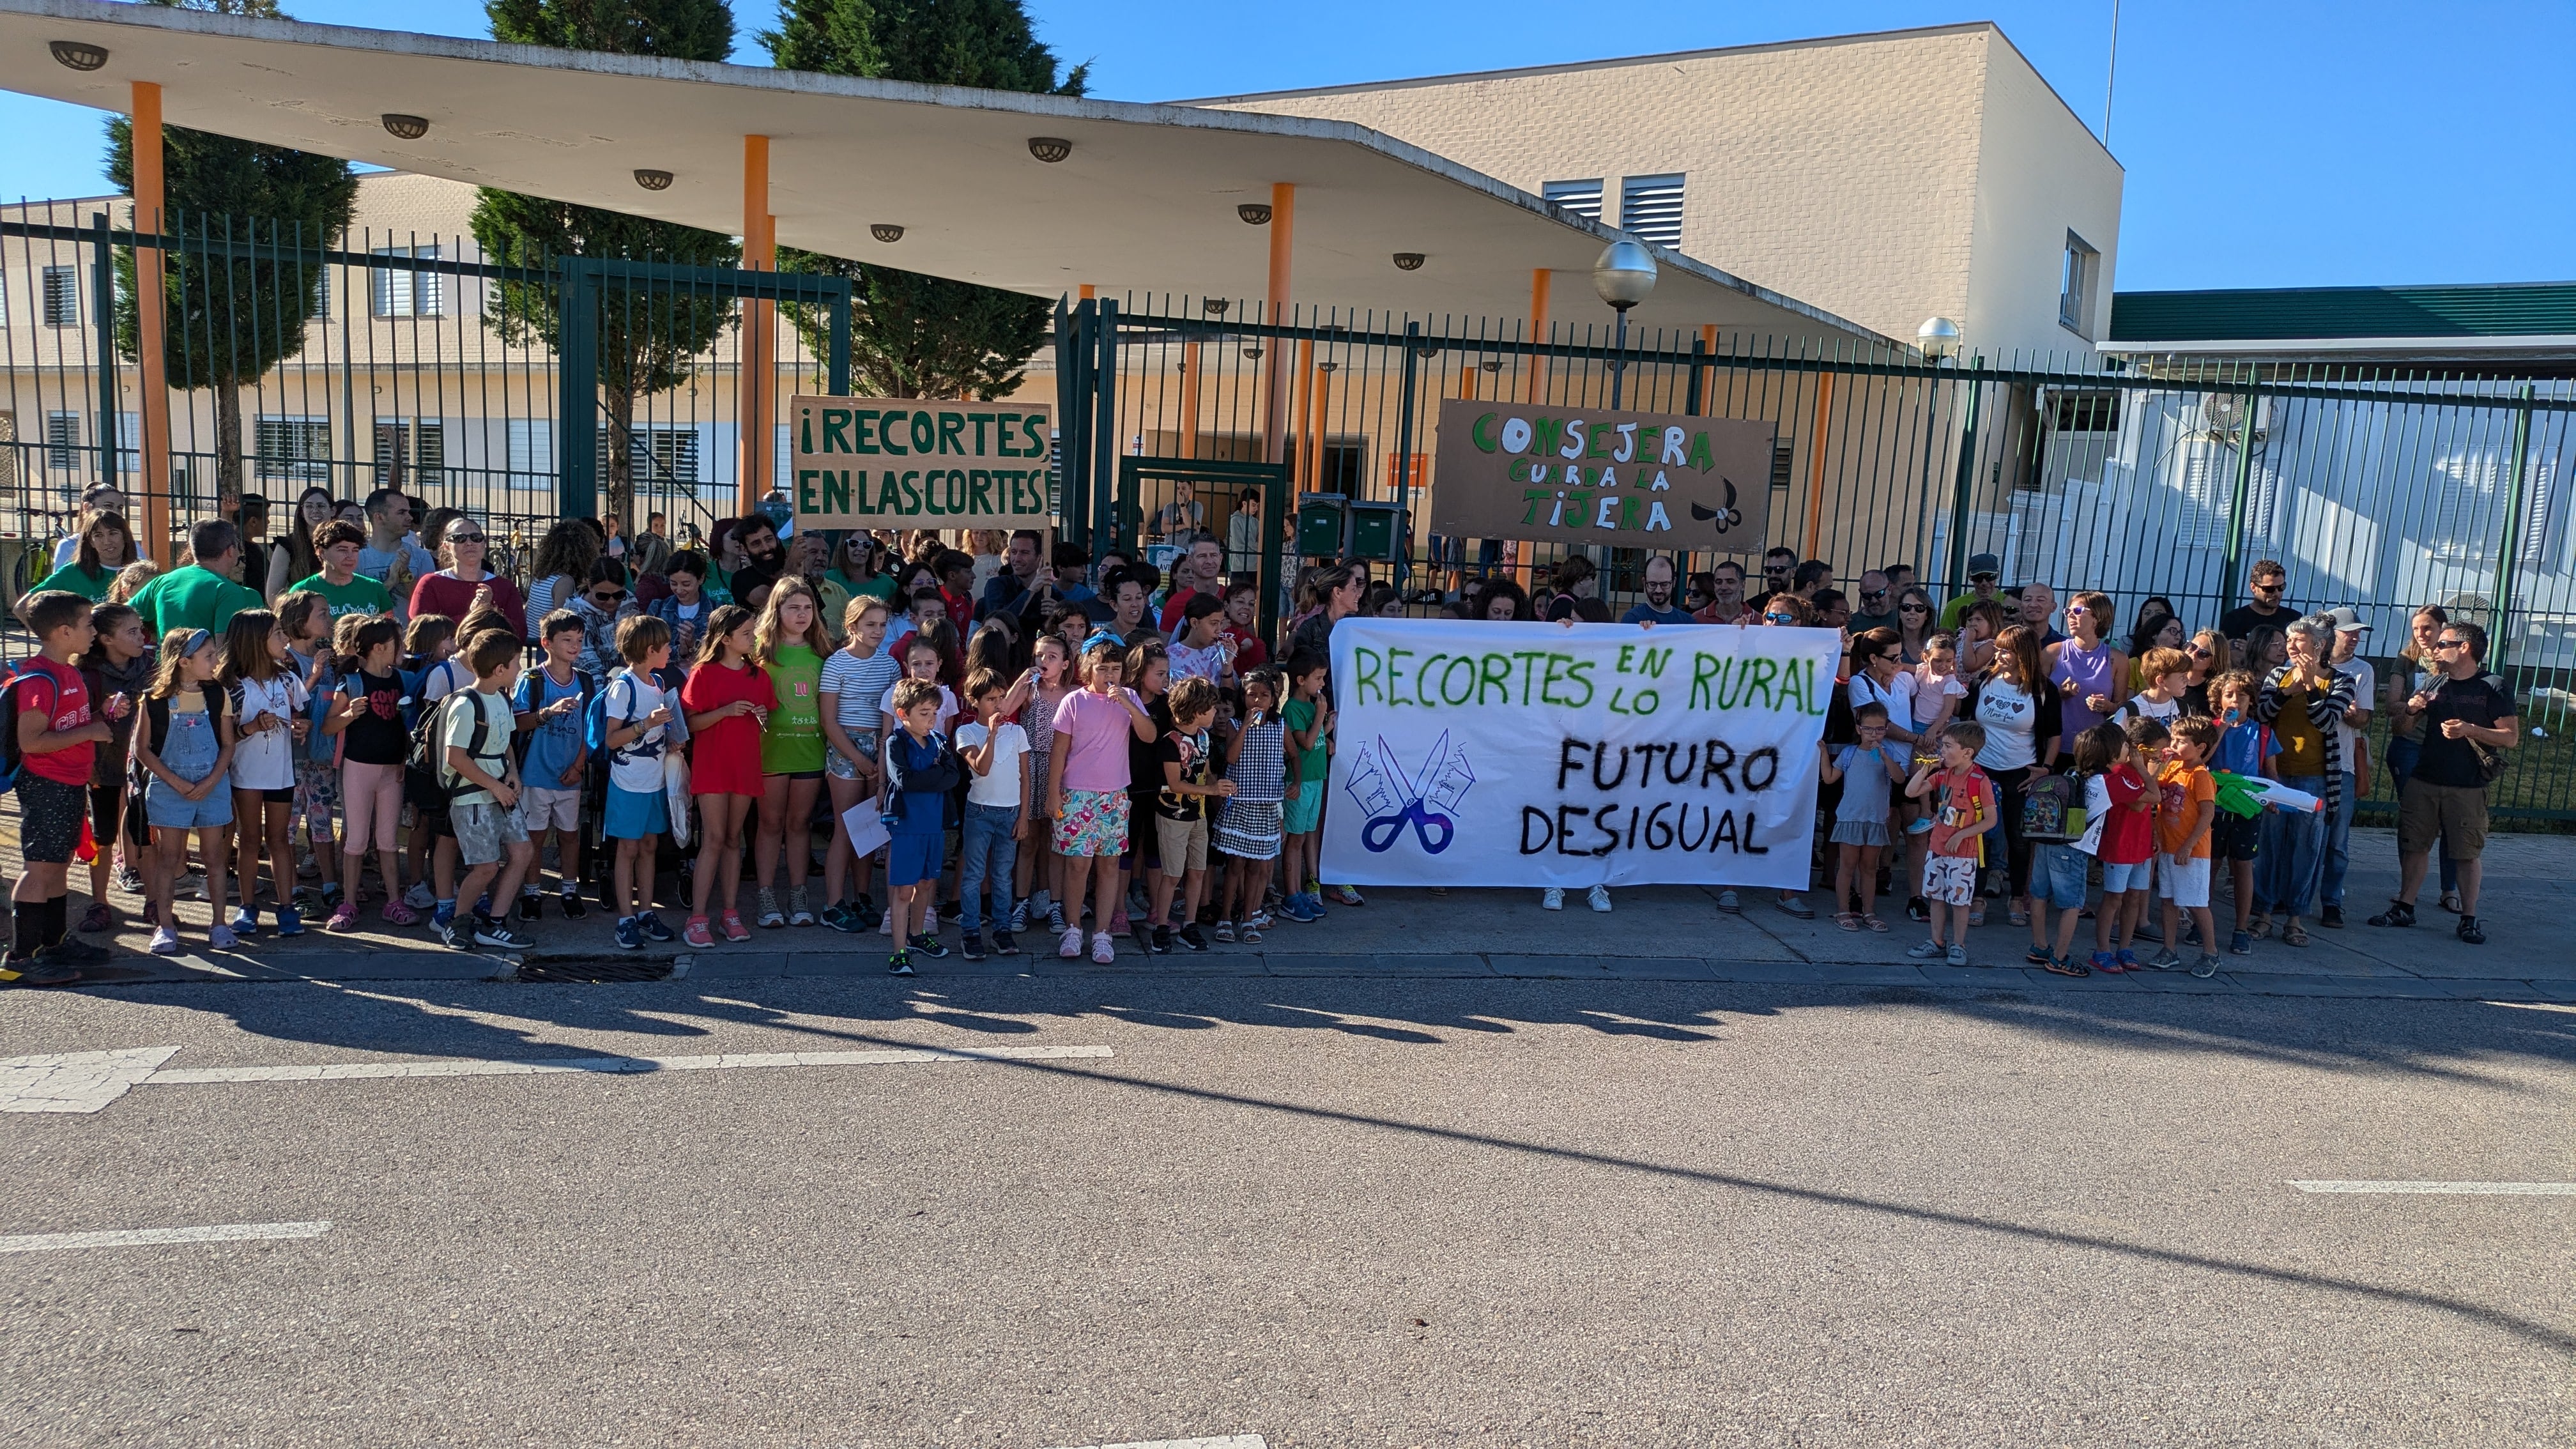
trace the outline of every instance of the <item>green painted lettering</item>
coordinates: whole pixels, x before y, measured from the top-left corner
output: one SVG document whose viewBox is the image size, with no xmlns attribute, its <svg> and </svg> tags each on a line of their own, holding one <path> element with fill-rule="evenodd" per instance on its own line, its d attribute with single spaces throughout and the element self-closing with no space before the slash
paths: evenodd
<svg viewBox="0 0 2576 1449">
<path fill-rule="evenodd" d="M 1704 473 L 1714 469 L 1713 453 L 1706 431 L 1700 431 L 1693 436 L 1686 465 Z"/>
<path fill-rule="evenodd" d="M 1489 653 L 1479 659 L 1474 689 L 1474 702 L 1480 706 L 1486 705 L 1489 693 L 1507 706 L 1510 702 L 1510 660 L 1506 655 Z"/>
<path fill-rule="evenodd" d="M 1385 702 L 1386 690 L 1383 680 L 1384 661 L 1377 651 L 1364 647 L 1354 649 L 1355 685 L 1355 699 L 1362 704 L 1370 703 L 1371 691 L 1375 690 L 1378 701 Z"/>
<path fill-rule="evenodd" d="M 943 412 L 936 416 L 938 435 L 937 451 L 943 455 L 954 453 L 963 455 L 966 451 L 963 441 L 963 433 L 966 419 L 964 414 Z"/>
<path fill-rule="evenodd" d="M 882 439 L 884 450 L 888 455 L 909 456 L 907 449 L 898 441 L 897 430 L 905 416 L 902 410 L 886 410 L 882 417 Z"/>
<path fill-rule="evenodd" d="M 856 410 L 851 414 L 853 443 L 852 450 L 855 454 L 872 455 L 879 454 L 881 450 L 872 437 L 878 420 L 875 412 L 867 410 Z"/>
<path fill-rule="evenodd" d="M 1471 441 L 1478 450 L 1487 453 L 1495 452 L 1498 445 L 1491 428 L 1499 414 L 1489 413 L 1479 417 L 1471 428 Z"/>
<path fill-rule="evenodd" d="M 846 515 L 853 512 L 852 469 L 829 470 L 823 474 L 823 513 L 833 515 Z M 859 477 L 864 484 L 864 473 Z"/>
<path fill-rule="evenodd" d="M 994 415 L 982 413 L 972 413 L 964 415 L 975 431 L 974 455 L 980 457 L 987 453 L 986 433 L 987 427 L 994 420 Z"/>
<path fill-rule="evenodd" d="M 822 452 L 826 454 L 854 452 L 848 437 L 851 414 L 849 409 L 824 409 L 822 415 Z"/>
</svg>

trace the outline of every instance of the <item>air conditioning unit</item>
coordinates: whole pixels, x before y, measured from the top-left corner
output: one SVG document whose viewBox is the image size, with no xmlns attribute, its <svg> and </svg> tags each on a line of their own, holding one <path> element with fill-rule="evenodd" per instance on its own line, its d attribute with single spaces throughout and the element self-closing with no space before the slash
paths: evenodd
<svg viewBox="0 0 2576 1449">
<path fill-rule="evenodd" d="M 2233 445 L 2243 433 L 2249 399 L 2244 394 L 2236 392 L 2207 392 L 2200 395 L 2198 433 L 2217 443 Z M 2253 437 L 2258 444 L 2267 437 L 2271 427 L 2272 397 L 2258 394 L 2250 400 L 2253 408 Z"/>
</svg>

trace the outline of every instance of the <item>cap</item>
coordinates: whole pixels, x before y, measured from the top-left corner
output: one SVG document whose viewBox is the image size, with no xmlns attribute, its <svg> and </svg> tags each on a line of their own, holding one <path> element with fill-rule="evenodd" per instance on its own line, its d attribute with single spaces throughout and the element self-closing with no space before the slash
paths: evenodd
<svg viewBox="0 0 2576 1449">
<path fill-rule="evenodd" d="M 1992 553 L 1977 553 L 1971 555 L 1967 562 L 1966 572 L 1968 577 L 1999 577 L 2001 572 L 2000 558 Z"/>
<path fill-rule="evenodd" d="M 2326 611 L 2326 617 L 2333 621 L 2335 632 L 2342 633 L 2369 632 L 2370 625 L 2362 621 L 2357 610 L 2350 606 L 2340 606 Z"/>
</svg>

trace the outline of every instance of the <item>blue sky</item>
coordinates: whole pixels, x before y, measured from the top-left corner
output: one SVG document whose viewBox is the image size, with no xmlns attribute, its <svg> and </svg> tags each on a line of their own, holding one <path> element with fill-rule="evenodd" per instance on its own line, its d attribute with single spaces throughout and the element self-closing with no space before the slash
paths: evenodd
<svg viewBox="0 0 2576 1449">
<path fill-rule="evenodd" d="M 2131 0 L 2123 8 L 2111 143 L 2128 172 L 2117 284 L 2121 289 L 2576 280 L 2575 112 L 2565 104 L 2565 58 L 2576 53 L 2576 2 L 2418 4 Z M 1621 9 L 1640 21 L 1615 38 L 1586 33 L 1581 22 L 1604 9 L 1518 0 L 1309 0 L 1295 8 L 1173 0 L 1030 0 L 1044 38 L 1069 60 L 1091 60 L 1097 96 L 1149 100 L 1534 64 L 1983 19 L 1995 20 L 2082 117 L 2100 129 L 2110 38 L 2111 0 L 1912 0 L 1742 0 Z M 80 195 L 103 191 L 97 113 L 0 93 L 0 134 L 14 138 L 0 162 L 0 196 Z M 469 0 L 285 0 L 298 19 L 483 36 L 483 9 Z M 745 63 L 766 63 L 751 34 L 774 20 L 774 0 L 735 0 Z"/>
</svg>

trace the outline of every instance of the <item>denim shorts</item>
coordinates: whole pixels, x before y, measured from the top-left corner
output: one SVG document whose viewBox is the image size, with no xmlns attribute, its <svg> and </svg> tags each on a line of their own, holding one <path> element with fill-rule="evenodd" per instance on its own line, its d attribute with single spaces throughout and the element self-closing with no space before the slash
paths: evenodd
<svg viewBox="0 0 2576 1449">
<path fill-rule="evenodd" d="M 197 829 L 226 826 L 233 823 L 231 792 L 221 781 L 201 800 L 190 802 L 157 775 L 148 781 L 145 798 L 147 820 L 154 828 Z"/>
<path fill-rule="evenodd" d="M 2152 861 L 2143 861 L 2129 864 L 2114 864 L 2106 862 L 2102 865 L 2105 895 L 2149 890 L 2152 886 Z"/>
<path fill-rule="evenodd" d="M 2053 908 L 2064 910 L 2080 908 L 2086 900 L 2088 868 L 2091 858 L 2074 849 L 2071 844 L 2042 842 L 2035 846 L 2031 876 L 2031 893 L 2033 898 Z"/>
</svg>

